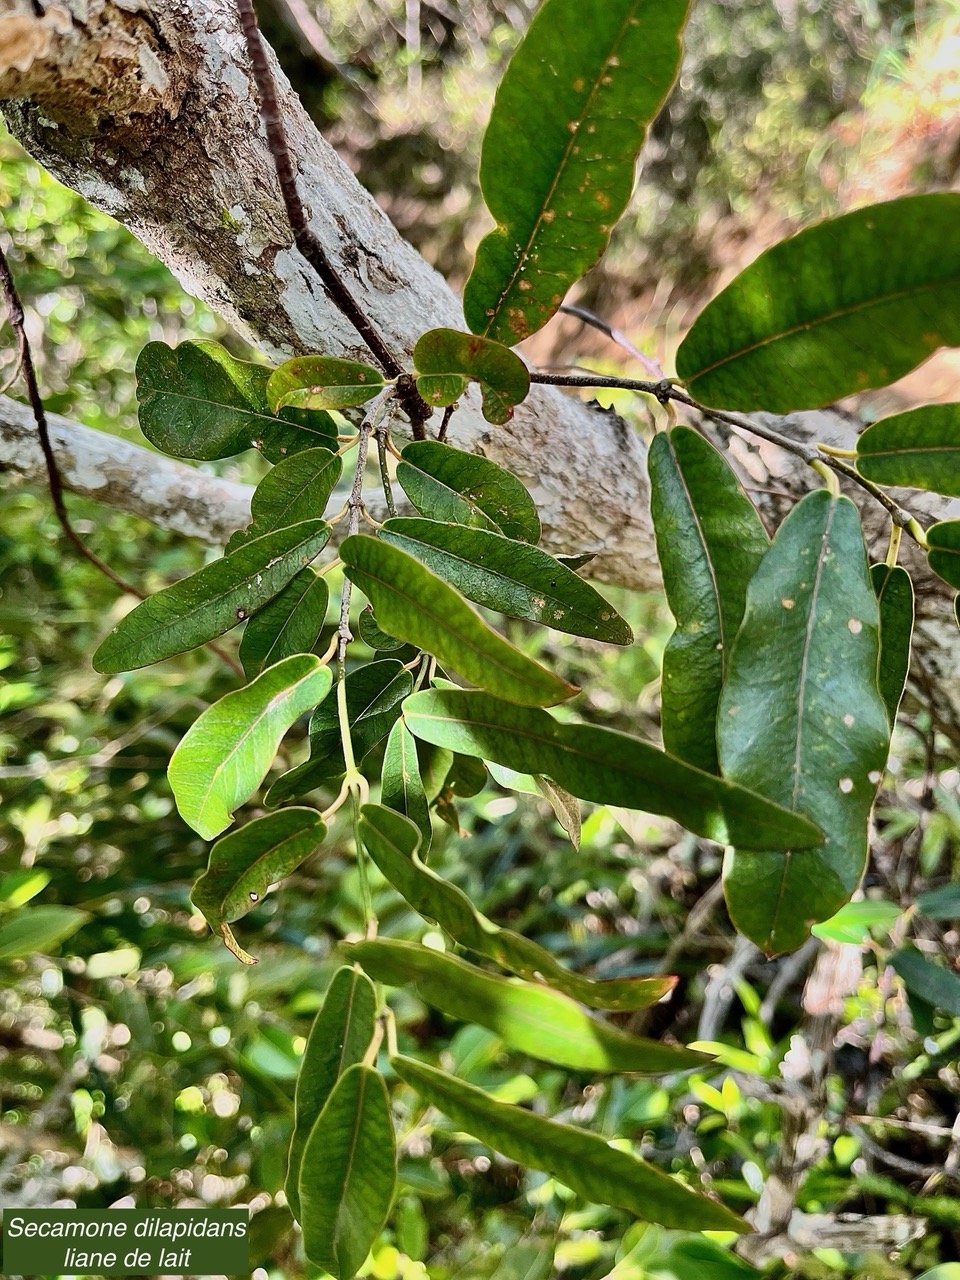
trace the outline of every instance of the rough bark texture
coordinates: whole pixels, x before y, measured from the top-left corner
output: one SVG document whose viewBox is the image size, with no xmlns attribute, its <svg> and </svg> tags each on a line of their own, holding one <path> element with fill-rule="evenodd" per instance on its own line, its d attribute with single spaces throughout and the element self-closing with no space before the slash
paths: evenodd
<svg viewBox="0 0 960 1280">
<path fill-rule="evenodd" d="M 128 226 L 185 284 L 276 358 L 309 350 L 365 357 L 356 334 L 330 303 L 292 241 L 262 131 L 243 43 L 231 0 L 62 0 L 43 8 L 25 0 L 0 0 L 0 98 L 11 130 L 46 168 Z M 470 396 L 454 418 L 452 440 L 506 465 L 529 485 L 542 512 L 546 546 L 557 552 L 598 551 L 591 575 L 638 589 L 656 588 L 659 580 L 649 522 L 644 446 L 619 418 L 561 393 L 540 388 L 503 429 L 484 423 Z M 394 350 L 407 356 L 420 333 L 437 325 L 463 326 L 459 302 L 439 276 L 407 244 L 318 133 L 278 71 L 286 125 L 312 227 L 367 312 Z M 94 433 L 57 421 L 68 486 L 138 512 L 162 524 L 215 542 L 245 521 L 245 495 L 234 487 L 109 438 L 105 448 Z M 957 637 L 944 588 L 910 547 L 906 549 L 924 611 L 916 645 L 915 688 L 960 742 Z M 770 489 L 798 496 L 810 487 L 810 470 L 772 446 L 750 444 L 728 432 L 728 452 L 773 524 L 788 508 Z M 802 414 L 777 423 L 782 431 L 849 447 L 860 424 L 843 414 Z M 23 415 L 9 405 L 0 412 L 2 459 L 23 474 L 35 474 L 35 452 L 27 448 Z M 855 490 L 878 552 L 886 538 L 886 520 L 879 508 Z M 943 518 L 952 504 L 911 493 L 908 504 L 923 517 Z M 174 493 L 181 482 L 184 492 L 177 512 Z"/>
<path fill-rule="evenodd" d="M 328 300 L 291 239 L 261 126 L 242 39 L 230 0 L 122 0 L 68 0 L 37 15 L 28 0 L 0 0 L 0 97 L 8 124 L 27 149 L 56 176 L 123 223 L 175 272 L 182 282 L 275 357 L 308 351 L 368 358 L 356 335 Z M 598 551 L 601 573 L 640 588 L 655 585 L 656 573 L 646 513 L 646 480 L 642 445 L 615 415 L 592 411 L 580 401 L 546 389 L 531 396 L 506 428 L 492 428 L 481 419 L 476 398 L 469 396 L 452 424 L 452 441 L 504 463 L 530 485 L 541 511 L 547 545 L 558 551 Z M 439 325 L 464 328 L 459 302 L 442 279 L 408 246 L 316 130 L 278 71 L 291 151 L 299 163 L 300 187 L 314 229 L 369 316 L 394 350 L 406 357 L 422 331 Z"/>
<path fill-rule="evenodd" d="M 74 423 L 56 414 L 47 414 L 51 438 L 64 485 L 71 491 L 145 518 L 163 528 L 221 546 L 234 530 L 249 524 L 252 489 L 156 454 L 128 441 Z M 0 469 L 35 483 L 46 484 L 46 469 L 30 408 L 5 396 L 0 397 Z"/>
</svg>

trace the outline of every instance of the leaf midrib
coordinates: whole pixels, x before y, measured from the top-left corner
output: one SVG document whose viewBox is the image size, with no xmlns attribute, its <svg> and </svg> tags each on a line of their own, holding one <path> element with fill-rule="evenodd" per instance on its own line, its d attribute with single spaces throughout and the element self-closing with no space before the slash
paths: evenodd
<svg viewBox="0 0 960 1280">
<path fill-rule="evenodd" d="M 805 333 L 856 313 L 865 312 L 921 293 L 960 286 L 960 277 L 953 279 L 942 280 L 892 291 L 879 297 L 865 301 L 861 300 L 795 325 L 726 354 L 709 365 L 691 374 L 684 381 L 688 386 L 717 370 L 728 366 L 776 343 L 787 340 L 800 333 Z"/>
<path fill-rule="evenodd" d="M 541 668 L 487 625 L 479 614 L 466 602 L 457 600 L 489 637 L 494 640 L 493 651 L 507 651 L 532 668 L 539 675 L 542 671 L 543 682 L 539 686 L 522 672 L 518 672 L 505 665 L 499 657 L 495 657 L 460 632 L 455 631 L 433 612 L 426 607 L 422 599 L 415 599 L 397 584 L 380 577 L 368 568 L 348 566 L 396 595 L 430 619 L 442 632 L 456 640 L 462 641 L 477 657 L 494 666 L 513 680 L 542 691 L 559 688 L 571 689 L 566 697 L 572 696 L 573 688 Z M 456 601 L 456 592 L 435 575 L 431 575 L 450 592 Z M 427 573 L 426 566 L 421 566 Z"/>
<path fill-rule="evenodd" d="M 384 532 L 388 535 L 403 539 L 416 546 L 421 546 L 471 569 L 477 569 L 509 585 L 519 588 L 527 593 L 541 595 L 544 599 L 545 605 L 552 604 L 562 609 L 565 614 L 571 614 L 583 624 L 600 629 L 609 627 L 610 623 L 592 617 L 583 611 L 581 607 L 572 605 L 558 596 L 550 594 L 549 588 L 537 588 L 518 578 L 512 578 L 502 570 L 467 559 L 463 554 L 432 543 L 421 537 L 387 528 Z M 547 626 L 554 626 L 549 620 L 539 617 L 538 621 Z M 578 586 L 587 587 L 586 583 L 577 577 Z M 612 616 L 618 616 L 610 605 Z M 559 568 L 562 572 L 566 567 L 559 564 Z M 598 595 L 598 600 L 604 603 L 603 598 Z M 475 532 L 486 533 L 484 529 Z M 460 588 L 466 596 L 466 590 Z M 494 605 L 487 607 L 499 608 Z M 534 551 L 539 549 L 529 548 Z"/>
<path fill-rule="evenodd" d="M 200 818 L 204 818 L 213 788 L 229 763 L 234 760 L 250 736 L 266 718 L 283 709 L 285 703 L 290 701 L 303 684 L 319 674 L 324 668 L 315 668 L 273 696 L 258 715 L 247 726 L 232 748 L 221 759 L 211 774 L 208 786 L 203 793 L 203 799 L 197 811 Z"/>
<path fill-rule="evenodd" d="M 499 317 L 507 298 L 513 290 L 524 268 L 544 222 L 545 215 L 560 183 L 568 168 L 574 147 L 581 139 L 583 129 L 588 120 L 590 112 L 603 80 L 616 56 L 641 0 L 633 1 L 591 86 L 577 121 L 576 127 L 571 133 L 549 188 L 542 202 L 526 244 L 517 256 L 517 263 L 510 277 L 502 289 L 482 336 L 487 336 Z M 497 231 L 506 232 L 509 228 L 509 222 L 502 222 L 498 219 Z"/>
</svg>

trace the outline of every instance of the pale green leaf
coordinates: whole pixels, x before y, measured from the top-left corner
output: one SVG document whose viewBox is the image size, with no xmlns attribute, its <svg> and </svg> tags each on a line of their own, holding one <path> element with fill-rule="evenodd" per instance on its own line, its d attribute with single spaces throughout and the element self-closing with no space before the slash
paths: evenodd
<svg viewBox="0 0 960 1280">
<path fill-rule="evenodd" d="M 710 775 L 660 751 L 652 745 L 617 731 L 589 725 L 561 724 L 542 710 L 514 706 L 482 692 L 432 689 L 414 694 L 404 705 L 404 718 L 414 735 L 442 747 L 494 761 L 520 773 L 545 775 L 580 799 L 662 814 L 675 819 L 690 830 L 723 844 L 737 842 L 743 847 L 811 846 L 823 838 L 808 818 L 792 813 L 751 791 Z"/>
<path fill-rule="evenodd" d="M 572 698 L 577 689 L 546 670 L 504 639 L 450 586 L 407 553 L 380 540 L 364 536 L 346 538 L 339 549 L 346 576 L 365 594 L 373 606 L 379 622 L 388 632 L 428 652 L 472 682 L 524 704 L 545 705 Z"/>
<path fill-rule="evenodd" d="M 730 1230 L 743 1234 L 750 1228 L 722 1205 L 696 1193 L 633 1154 L 609 1145 L 600 1135 L 545 1119 L 529 1110 L 496 1101 L 479 1089 L 399 1054 L 390 1060 L 397 1075 L 423 1098 L 447 1115 L 458 1127 L 517 1163 L 546 1171 L 587 1200 L 622 1209 L 642 1219 L 672 1228 L 691 1230 Z"/>
<path fill-rule="evenodd" d="M 498 976 L 479 969 L 460 958 L 411 943 L 382 938 L 343 946 L 346 954 L 376 980 L 392 986 L 412 985 L 422 1000 L 455 1019 L 479 1024 L 498 1034 L 513 1050 L 578 1071 L 662 1073 L 706 1065 L 709 1060 L 693 1050 L 628 1035 L 610 1024 L 595 1019 L 570 998 L 542 984 Z"/>
<path fill-rule="evenodd" d="M 0 961 L 22 958 L 37 953 L 46 955 L 55 952 L 59 945 L 78 930 L 91 918 L 89 913 L 68 906 L 52 905 L 28 906 L 20 907 L 0 924 Z"/>
<path fill-rule="evenodd" d="M 281 739 L 296 720 L 323 700 L 331 688 L 331 673 L 315 655 L 294 655 L 269 668 L 244 688 L 229 693 L 205 710 L 184 736 L 171 759 L 167 774 L 180 814 L 189 825 L 206 839 L 212 839 L 230 825 L 233 812 L 256 792 L 272 764 Z"/>
<path fill-rule="evenodd" d="M 417 912 L 442 926 L 458 944 L 493 959 L 503 967 L 530 981 L 543 981 L 560 992 L 596 1009 L 631 1010 L 650 1007 L 673 989 L 677 979 L 670 977 L 633 978 L 594 980 L 566 970 L 543 947 L 517 933 L 502 928 L 476 910 L 465 893 L 430 870 L 418 856 L 418 832 L 410 821 L 379 805 L 365 805 L 362 811 L 360 833 L 365 847 L 384 876 Z"/>
</svg>

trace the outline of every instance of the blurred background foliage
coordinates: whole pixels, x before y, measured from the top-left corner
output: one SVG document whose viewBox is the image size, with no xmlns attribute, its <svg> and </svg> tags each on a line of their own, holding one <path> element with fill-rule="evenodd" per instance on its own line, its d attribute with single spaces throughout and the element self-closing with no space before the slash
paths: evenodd
<svg viewBox="0 0 960 1280">
<path fill-rule="evenodd" d="M 232 685 L 229 671 L 206 651 L 114 679 L 94 674 L 88 656 L 125 603 L 93 569 L 65 552 L 45 493 L 5 482 L 0 541 L 0 1204 L 251 1205 L 257 1280 L 309 1276 L 280 1191 L 299 1053 L 335 962 L 335 944 L 361 921 L 348 832 L 336 826 L 324 850 L 256 907 L 238 930 L 261 964 L 245 970 L 214 940 L 188 900 L 207 848 L 177 817 L 164 774 L 169 754 L 197 711 Z M 662 1080 L 589 1081 L 507 1053 L 491 1033 L 451 1024 L 407 995 L 396 998 L 403 1045 L 514 1101 L 624 1138 L 660 1165 L 713 1188 L 735 1209 L 750 1209 L 773 1179 L 789 1184 L 798 1209 L 837 1227 L 845 1213 L 888 1218 L 892 1232 L 823 1237 L 758 1263 L 765 1275 L 902 1280 L 940 1265 L 936 1280 L 956 1280 L 960 1248 L 960 999 L 948 981 L 957 970 L 960 831 L 957 758 L 923 707 L 911 706 L 897 737 L 863 902 L 795 956 L 768 962 L 732 934 L 716 889 L 720 851 L 655 818 L 593 810 L 575 852 L 542 802 L 489 785 L 458 803 L 463 840 L 438 821 L 435 864 L 489 914 L 547 945 L 569 964 L 599 974 L 677 972 L 677 993 L 648 1016 L 646 1033 L 712 1043 L 719 1059 L 710 1071 Z M 960 157 L 960 6 L 950 0 L 714 0 L 696 7 L 682 80 L 652 135 L 637 196 L 606 261 L 584 284 L 581 299 L 662 360 L 705 292 L 775 238 L 825 212 L 920 187 L 955 185 Z M 462 279 L 485 223 L 475 183 L 480 134 L 499 72 L 536 5 L 527 0 L 262 0 L 262 18 L 309 110 L 405 233 L 451 278 Z M 395 1214 L 369 1265 L 377 1279 L 737 1280 L 756 1273 L 717 1242 L 665 1232 L 579 1201 L 543 1174 L 522 1174 L 396 1090 L 404 1175 Z M 100 429 L 137 438 L 133 364 L 146 341 L 215 336 L 243 355 L 243 345 L 117 225 L 47 178 L 10 140 L 0 140 L 0 205 L 50 408 Z M 514 630 L 586 689 L 579 713 L 638 733 L 657 734 L 657 670 L 671 621 L 660 597 L 617 597 L 639 638 L 628 651 Z M 152 590 L 199 567 L 204 550 L 119 513 L 70 498 L 78 528 L 118 571 Z M 542 362 L 624 360 L 576 320 L 560 317 L 537 342 Z M 910 937 L 924 957 L 946 956 L 940 988 L 906 987 L 888 962 Z M 48 956 L 19 955 L 12 923 L 23 905 L 50 911 Z M 420 938 L 424 925 L 381 883 L 376 904 L 385 934 Z M 242 480 L 259 478 L 255 458 L 213 464 Z M 5 327 L 0 383 L 14 371 L 13 345 Z"/>
</svg>

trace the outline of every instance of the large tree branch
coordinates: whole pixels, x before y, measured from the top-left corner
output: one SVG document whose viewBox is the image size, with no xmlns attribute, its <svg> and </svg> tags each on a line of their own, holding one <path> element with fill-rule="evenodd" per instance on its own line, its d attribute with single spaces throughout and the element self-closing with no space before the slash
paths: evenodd
<svg viewBox="0 0 960 1280">
<path fill-rule="evenodd" d="M 163 528 L 216 545 L 224 543 L 234 530 L 249 523 L 251 489 L 167 458 L 125 440 L 79 425 L 55 414 L 48 414 L 51 438 L 64 486 L 72 491 L 144 518 Z M 0 396 L 0 469 L 45 486 L 47 475 L 31 409 L 7 396 Z"/>
<path fill-rule="evenodd" d="M 28 0 L 0 0 L 0 95 L 11 130 L 50 171 L 129 227 L 185 284 L 276 358 L 305 350 L 365 357 L 356 333 L 332 305 L 293 243 L 262 129 L 246 53 L 232 0 L 62 0 L 45 8 Z M 453 441 L 501 462 L 527 482 L 542 512 L 546 545 L 555 552 L 598 551 L 591 574 L 638 589 L 655 588 L 659 580 L 649 521 L 644 446 L 619 418 L 552 389 L 538 387 L 507 427 L 491 428 L 471 395 L 453 420 Z M 443 280 L 415 253 L 318 133 L 278 71 L 284 122 L 313 231 L 380 333 L 404 361 L 423 330 L 440 325 L 463 327 L 460 304 Z M 218 542 L 246 519 L 246 493 L 234 485 L 60 420 L 54 422 L 67 486 L 130 509 L 170 528 Z M 960 704 L 954 693 L 957 637 L 943 592 L 912 551 L 927 619 L 920 628 L 918 672 L 946 709 Z M 756 488 L 803 492 L 811 483 L 808 469 L 768 444 L 751 453 L 734 431 L 728 455 Z M 29 476 L 33 457 L 21 409 L 7 405 L 0 413 L 0 447 L 7 464 Z M 849 447 L 857 424 L 834 415 L 798 415 L 780 427 Z M 868 535 L 879 548 L 887 520 L 855 494 L 867 518 Z M 930 518 L 944 518 L 945 503 L 909 496 L 909 506 Z M 777 498 L 757 492 L 761 507 L 780 517 Z M 960 713 L 950 713 L 960 742 Z"/>
<path fill-rule="evenodd" d="M 356 333 L 331 304 L 293 242 L 265 142 L 244 44 L 231 0 L 123 0 L 66 0 L 37 16 L 30 0 L 0 0 L 0 92 L 11 130 L 46 168 L 131 229 L 183 282 L 275 358 L 309 350 L 364 358 Z M 482 420 L 475 396 L 468 395 L 451 428 L 454 442 L 502 462 L 529 484 L 540 507 L 547 545 L 558 551 L 597 551 L 599 572 L 637 588 L 650 588 L 657 580 L 646 509 L 646 480 L 643 446 L 618 418 L 548 388 L 532 394 L 507 427 L 492 428 Z M 437 325 L 464 328 L 460 303 L 442 279 L 413 251 L 316 130 L 278 70 L 284 122 L 312 229 L 385 341 L 405 362 L 419 334 Z"/>
</svg>

